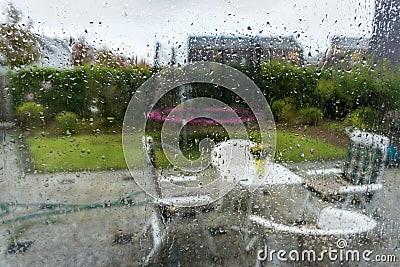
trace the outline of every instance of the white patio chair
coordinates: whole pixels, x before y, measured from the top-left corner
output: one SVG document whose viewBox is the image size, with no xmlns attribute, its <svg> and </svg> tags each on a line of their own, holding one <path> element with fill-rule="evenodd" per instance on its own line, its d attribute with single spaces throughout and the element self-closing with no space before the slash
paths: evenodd
<svg viewBox="0 0 400 267">
<path fill-rule="evenodd" d="M 319 169 L 306 172 L 307 177 L 305 180 L 305 184 L 310 190 L 315 192 L 326 200 L 330 201 L 334 200 L 339 201 L 344 201 L 341 208 L 348 208 L 354 200 L 358 200 L 362 208 L 370 213 L 370 205 L 367 203 L 376 192 L 382 189 L 382 177 L 384 173 L 385 165 L 389 143 L 389 139 L 381 135 L 355 130 L 351 131 L 346 129 L 351 141 L 347 154 L 346 160 L 342 170 L 336 168 L 323 170 Z"/>
<path fill-rule="evenodd" d="M 148 156 L 145 155 L 145 163 L 147 167 L 143 174 L 148 177 L 148 183 L 152 185 L 157 196 L 153 201 L 149 208 L 153 213 L 142 230 L 141 235 L 142 249 L 140 266 L 154 266 L 158 264 L 157 259 L 160 254 L 163 253 L 163 249 L 168 249 L 166 243 L 168 238 L 173 238 L 171 232 L 179 219 L 190 216 L 196 216 L 197 223 L 201 228 L 203 236 L 207 238 L 211 253 L 217 251 L 202 217 L 202 213 L 211 211 L 214 207 L 211 200 L 210 196 L 206 194 L 202 195 L 188 195 L 177 193 L 173 195 L 164 196 L 162 182 L 169 181 L 187 181 L 182 177 L 173 176 L 166 178 L 160 178 L 153 168 L 155 160 L 154 143 L 152 138 L 147 136 L 143 138 L 144 151 L 147 151 Z M 179 259 L 176 259 L 177 256 L 172 255 L 174 261 L 173 265 L 179 264 Z M 189 176 L 187 180 L 191 181 L 196 178 Z"/>
</svg>

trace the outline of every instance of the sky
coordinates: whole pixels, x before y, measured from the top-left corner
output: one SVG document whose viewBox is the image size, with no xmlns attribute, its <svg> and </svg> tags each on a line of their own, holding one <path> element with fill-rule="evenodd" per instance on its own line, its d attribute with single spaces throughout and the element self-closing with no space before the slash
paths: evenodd
<svg viewBox="0 0 400 267">
<path fill-rule="evenodd" d="M 178 62 L 182 62 L 186 56 L 187 37 L 191 35 L 222 35 L 251 36 L 292 35 L 296 36 L 303 47 L 306 56 L 310 53 L 313 57 L 325 52 L 328 46 L 330 36 L 338 35 L 370 37 L 372 33 L 372 24 L 374 13 L 374 0 L 266 0 L 262 1 L 240 0 L 147 0 L 143 1 L 101 0 L 36 0 L 10 0 L 22 12 L 25 18 L 29 17 L 33 23 L 34 31 L 42 34 L 64 38 L 83 36 L 92 44 L 97 47 L 105 47 L 120 51 L 128 56 L 135 55 L 151 63 L 154 55 L 154 48 L 157 41 L 161 42 L 161 58 L 168 61 L 172 45 L 176 48 Z M 1 13 L 0 21 L 5 21 L 5 7 L 8 2 L 2 2 L 0 6 Z"/>
</svg>

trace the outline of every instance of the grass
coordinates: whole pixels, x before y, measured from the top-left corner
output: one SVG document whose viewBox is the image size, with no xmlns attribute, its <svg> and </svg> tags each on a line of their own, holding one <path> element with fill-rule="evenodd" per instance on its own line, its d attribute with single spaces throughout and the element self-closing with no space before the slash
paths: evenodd
<svg viewBox="0 0 400 267">
<path fill-rule="evenodd" d="M 330 160 L 344 158 L 346 155 L 346 148 L 330 144 L 316 138 L 307 137 L 301 136 L 297 134 L 292 133 L 283 131 L 277 131 L 277 144 L 275 160 L 279 162 L 291 161 L 293 162 L 310 161 L 314 161 L 324 159 Z"/>
<path fill-rule="evenodd" d="M 126 166 L 122 149 L 122 138 L 120 134 L 107 134 L 103 135 L 83 135 L 67 137 L 28 137 L 25 141 L 34 160 L 36 170 L 49 172 L 66 171 L 89 170 L 120 169 L 124 169 Z"/>
<path fill-rule="evenodd" d="M 43 172 L 75 171 L 88 170 L 102 170 L 125 169 L 126 165 L 122 149 L 122 139 L 120 134 L 111 134 L 95 135 L 81 135 L 66 137 L 30 137 L 26 139 L 26 143 L 35 163 L 35 170 Z M 277 130 L 277 146 L 275 159 L 279 162 L 286 161 L 298 162 L 307 160 L 310 161 L 324 159 L 333 159 L 344 158 L 346 153 L 346 149 L 342 147 L 336 146 L 314 138 L 307 137 L 303 137 L 293 133 Z M 156 151 L 157 165 L 165 167 L 169 166 L 168 162 L 159 147 Z M 138 148 L 138 161 L 140 158 L 140 151 Z M 192 155 L 197 155 L 196 150 Z"/>
</svg>

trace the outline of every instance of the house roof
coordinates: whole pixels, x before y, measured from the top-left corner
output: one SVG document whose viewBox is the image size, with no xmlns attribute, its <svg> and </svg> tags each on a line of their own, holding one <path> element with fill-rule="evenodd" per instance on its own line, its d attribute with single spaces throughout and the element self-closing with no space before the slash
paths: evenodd
<svg viewBox="0 0 400 267">
<path fill-rule="evenodd" d="M 337 36 L 333 36 L 331 39 L 331 43 L 342 49 L 347 50 L 368 50 L 368 47 L 370 39 L 369 38 L 361 37 L 338 36 Z"/>
<path fill-rule="evenodd" d="M 222 36 L 189 36 L 188 41 L 189 49 L 202 49 L 206 48 L 213 49 L 226 49 L 245 50 L 254 47 L 258 45 L 262 49 L 271 49 L 294 50 L 302 50 L 301 46 L 296 39 L 292 36 L 281 36 L 259 37 L 244 37 Z"/>
</svg>

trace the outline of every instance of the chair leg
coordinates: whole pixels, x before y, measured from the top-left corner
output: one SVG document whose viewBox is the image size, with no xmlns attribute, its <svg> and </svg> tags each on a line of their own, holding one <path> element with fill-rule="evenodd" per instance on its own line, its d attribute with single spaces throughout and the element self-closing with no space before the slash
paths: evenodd
<svg viewBox="0 0 400 267">
<path fill-rule="evenodd" d="M 309 191 L 307 191 L 306 197 L 305 197 L 300 209 L 297 214 L 297 217 L 299 221 L 302 221 L 304 218 L 305 212 L 308 211 L 312 212 L 313 214 L 317 215 L 319 214 L 319 210 L 316 208 L 312 206 L 311 199 L 311 192 Z"/>
<path fill-rule="evenodd" d="M 367 214 L 372 214 L 370 206 L 367 202 L 364 197 L 364 195 L 360 195 L 359 198 L 360 203 L 362 208 L 366 211 Z"/>
<path fill-rule="evenodd" d="M 207 242 L 210 249 L 212 255 L 218 257 L 219 255 L 217 247 L 214 242 L 210 232 L 208 230 L 204 222 L 203 216 L 202 214 L 198 214 L 197 218 L 198 218 L 199 225 L 203 234 L 203 236 L 207 238 Z"/>
<path fill-rule="evenodd" d="M 253 247 L 256 241 L 258 240 L 258 236 L 257 235 L 253 237 L 246 246 L 245 249 L 247 252 L 251 250 Z"/>
<path fill-rule="evenodd" d="M 345 201 L 341 206 L 341 208 L 349 208 L 353 200 L 354 200 L 357 198 L 360 203 L 360 207 L 365 210 L 365 211 L 367 214 L 371 214 L 371 210 L 370 206 L 367 202 L 364 197 L 364 194 L 348 194 L 346 197 Z"/>
<path fill-rule="evenodd" d="M 166 235 L 161 232 L 160 223 L 159 219 L 156 214 L 153 214 L 149 221 L 145 227 L 144 232 L 146 232 L 150 227 L 151 231 L 153 244 L 153 247 L 147 255 L 144 260 L 144 265 L 147 266 L 150 264 L 154 257 L 161 248 L 162 247 L 162 243 Z"/>
<path fill-rule="evenodd" d="M 304 214 L 310 204 L 309 203 L 311 198 L 311 194 L 308 190 L 305 198 L 303 202 L 299 211 L 298 211 L 296 216 L 299 221 L 302 221 L 304 217 Z"/>
<path fill-rule="evenodd" d="M 246 216 L 245 229 L 248 230 L 249 230 L 250 226 L 250 218 L 252 210 L 253 203 L 254 197 L 253 198 L 253 193 L 250 193 L 250 194 L 247 205 L 247 211 Z M 245 231 L 245 235 L 244 237 L 245 243 L 248 243 L 249 241 L 249 231 Z"/>
<path fill-rule="evenodd" d="M 346 209 L 350 207 L 352 200 L 355 199 L 355 195 L 353 194 L 348 194 L 345 199 L 344 203 L 341 206 L 341 208 L 346 208 Z"/>
</svg>

